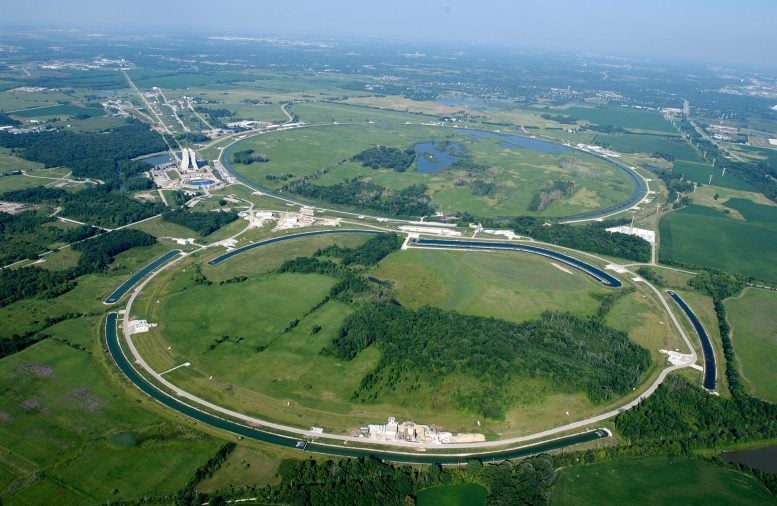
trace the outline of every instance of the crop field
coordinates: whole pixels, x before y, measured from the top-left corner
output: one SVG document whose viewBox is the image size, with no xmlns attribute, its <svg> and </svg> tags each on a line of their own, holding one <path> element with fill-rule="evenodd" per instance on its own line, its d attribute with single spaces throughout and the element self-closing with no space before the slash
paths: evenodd
<svg viewBox="0 0 777 506">
<path fill-rule="evenodd" d="M 599 107 L 595 108 L 572 107 L 553 111 L 585 120 L 591 123 L 604 126 L 616 126 L 630 130 L 651 131 L 672 134 L 676 133 L 670 122 L 665 119 L 661 113 L 630 108 L 620 107 Z"/>
<path fill-rule="evenodd" d="M 279 189 L 288 181 L 301 176 L 313 176 L 313 184 L 329 187 L 354 178 L 368 178 L 370 182 L 392 190 L 399 190 L 418 183 L 427 185 L 434 205 L 444 213 L 468 212 L 478 216 L 510 216 L 532 214 L 546 216 L 564 216 L 612 205 L 628 198 L 632 190 L 628 176 L 618 169 L 594 157 L 579 152 L 547 153 L 503 143 L 502 138 L 484 138 L 461 134 L 452 129 L 408 125 L 380 126 L 361 126 L 339 125 L 260 135 L 240 142 L 232 150 L 253 149 L 269 158 L 270 162 L 250 165 L 233 164 L 238 173 L 262 186 Z M 479 168 L 471 169 L 453 167 L 426 174 L 417 172 L 415 163 L 405 172 L 366 168 L 350 159 L 363 150 L 379 145 L 396 147 L 405 150 L 418 142 L 434 142 L 451 141 L 463 146 Z M 575 183 L 574 194 L 556 200 L 540 211 L 528 211 L 535 194 L 558 179 Z M 477 184 L 493 184 L 493 192 L 479 196 L 474 189 Z"/>
<path fill-rule="evenodd" d="M 772 402 L 777 402 L 777 385 L 774 380 L 774 375 L 777 368 L 777 316 L 774 311 L 777 306 L 777 293 L 770 291 L 747 287 L 739 297 L 726 300 L 727 315 L 733 329 L 733 342 L 745 383 L 754 395 Z"/>
<path fill-rule="evenodd" d="M 464 484 L 441 486 L 424 489 L 419 491 L 417 495 L 417 502 L 418 506 L 477 506 L 486 504 L 487 491 L 482 485 L 471 483 Z"/>
<path fill-rule="evenodd" d="M 628 153 L 644 153 L 649 154 L 658 153 L 662 153 L 670 155 L 676 159 L 694 162 L 703 162 L 700 157 L 689 144 L 679 137 L 675 136 L 670 137 L 666 136 L 631 134 L 599 134 L 594 139 L 594 143 L 618 151 Z"/>
<path fill-rule="evenodd" d="M 13 116 L 24 118 L 49 117 L 74 116 L 82 115 L 88 117 L 102 116 L 106 114 L 102 108 L 92 107 L 85 107 L 73 105 L 55 105 L 57 106 L 39 107 L 12 112 Z"/>
<path fill-rule="evenodd" d="M 683 174 L 685 178 L 706 185 L 709 180 L 709 176 L 712 175 L 712 186 L 748 191 L 754 191 L 754 188 L 749 184 L 737 178 L 730 174 L 722 175 L 722 168 L 725 164 L 720 167 L 714 167 L 708 164 L 683 161 L 675 161 L 672 170 L 674 174 Z"/>
<path fill-rule="evenodd" d="M 137 299 L 135 313 L 160 325 L 135 339 L 142 354 L 155 370 L 166 370 L 187 361 L 193 366 L 168 373 L 169 380 L 212 401 L 253 415 L 296 425 L 311 424 L 342 432 L 392 415 L 430 421 L 463 430 L 509 433 L 520 433 L 602 409 L 589 401 L 583 394 L 559 391 L 545 379 L 516 379 L 509 387 L 521 404 L 509 412 L 504 422 L 487 422 L 475 427 L 472 416 L 458 410 L 440 391 L 453 391 L 468 382 L 466 377 L 453 373 L 441 387 L 424 386 L 419 391 L 387 396 L 382 403 L 355 404 L 349 401 L 364 375 L 375 367 L 380 352 L 370 347 L 352 361 L 340 361 L 319 352 L 333 340 L 353 307 L 334 300 L 317 307 L 336 280 L 325 275 L 272 273 L 285 259 L 308 255 L 330 243 L 354 247 L 368 237 L 343 235 L 309 238 L 260 248 L 214 267 L 204 266 L 201 271 L 212 284 L 196 283 L 194 266 L 188 262 L 161 276 Z M 581 315 L 591 314 L 599 304 L 590 294 L 606 292 L 582 274 L 564 272 L 543 259 L 517 254 L 410 250 L 391 254 L 370 275 L 394 285 L 399 302 L 411 308 L 426 304 L 471 314 L 493 316 L 518 322 L 537 317 L 544 309 L 569 310 Z M 638 314 L 640 300 L 636 300 L 612 320 L 621 328 L 635 331 L 638 343 L 652 346 L 648 321 L 657 319 L 649 303 Z M 246 281 L 228 282 L 245 275 Z"/>
<path fill-rule="evenodd" d="M 745 204 L 735 199 L 730 206 L 744 213 L 746 221 L 736 220 L 717 210 L 707 207 L 694 205 L 663 216 L 660 223 L 661 244 L 659 251 L 659 259 L 716 268 L 771 282 L 777 282 L 777 267 L 772 260 L 773 251 L 777 251 L 777 222 L 774 218 L 777 207 L 753 203 Z"/>
<path fill-rule="evenodd" d="M 651 505 L 674 504 L 701 505 L 748 504 L 767 504 L 773 502 L 773 497 L 765 487 L 753 478 L 742 473 L 692 459 L 676 457 L 644 457 L 612 462 L 564 468 L 560 472 L 552 489 L 550 505 L 629 504 L 637 499 L 640 504 Z"/>
</svg>

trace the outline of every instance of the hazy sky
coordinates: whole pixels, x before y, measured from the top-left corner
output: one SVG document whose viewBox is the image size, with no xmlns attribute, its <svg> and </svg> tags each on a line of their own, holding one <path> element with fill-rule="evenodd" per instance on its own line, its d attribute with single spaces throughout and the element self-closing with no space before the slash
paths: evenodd
<svg viewBox="0 0 777 506">
<path fill-rule="evenodd" d="M 173 30 L 191 29 L 204 34 L 231 34 L 254 35 L 271 33 L 291 36 L 303 34 L 388 38 L 404 41 L 428 41 L 498 44 L 523 48 L 541 48 L 599 52 L 608 54 L 752 64 L 777 68 L 777 1 L 770 0 L 386 0 L 379 2 L 368 0 L 137 0 L 130 2 L 116 2 L 112 0 L 4 0 L 0 24 L 84 29 Z"/>
</svg>

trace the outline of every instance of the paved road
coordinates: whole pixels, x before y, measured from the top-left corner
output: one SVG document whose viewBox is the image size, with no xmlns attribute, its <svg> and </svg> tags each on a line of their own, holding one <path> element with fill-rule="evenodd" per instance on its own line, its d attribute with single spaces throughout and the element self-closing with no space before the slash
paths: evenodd
<svg viewBox="0 0 777 506">
<path fill-rule="evenodd" d="M 119 301 L 121 297 L 150 272 L 152 271 L 161 265 L 166 263 L 171 259 L 181 253 L 181 251 L 176 249 L 168 252 L 153 261 L 148 265 L 136 273 L 121 285 L 105 299 L 104 304 L 110 305 Z"/>
<path fill-rule="evenodd" d="M 306 431 L 296 431 L 296 435 L 276 433 L 263 427 L 274 428 L 271 424 L 262 423 L 258 424 L 247 417 L 239 417 L 240 422 L 207 412 L 181 399 L 182 395 L 173 389 L 177 396 L 170 395 L 147 380 L 136 371 L 120 344 L 117 329 L 117 313 L 110 313 L 107 318 L 104 333 L 108 350 L 119 368 L 131 382 L 143 392 L 167 407 L 203 423 L 246 437 L 291 448 L 298 447 L 298 443 L 305 441 L 304 451 L 347 457 L 377 457 L 385 461 L 419 464 L 429 464 L 433 463 L 454 464 L 475 456 L 486 461 L 519 458 L 611 436 L 607 429 L 589 430 L 539 443 L 507 449 L 448 453 L 436 453 L 432 451 L 413 453 L 413 449 L 417 449 L 418 445 L 405 445 L 409 453 L 354 446 L 353 443 L 363 445 L 368 442 L 362 438 L 347 438 L 348 446 L 318 442 L 306 442 L 312 436 Z M 437 450 L 453 449 L 453 445 L 436 445 Z"/>
<path fill-rule="evenodd" d="M 659 291 L 654 286 L 647 284 L 655 292 L 691 352 L 691 359 L 686 363 L 669 366 L 662 370 L 656 380 L 631 401 L 605 413 L 526 436 L 507 438 L 502 440 L 471 443 L 448 444 L 444 446 L 402 442 L 391 442 L 392 446 L 401 446 L 410 451 L 424 451 L 443 448 L 447 450 L 465 449 L 471 452 L 482 452 L 509 445 L 511 446 L 553 437 L 572 431 L 594 427 L 600 422 L 616 416 L 621 412 L 637 405 L 643 400 L 653 394 L 669 373 L 688 366 L 696 362 L 696 354 L 687 336 Z M 309 431 L 248 416 L 238 412 L 221 407 L 186 391 L 168 381 L 150 367 L 138 351 L 129 332 L 129 323 L 132 305 L 145 286 L 163 269 L 158 269 L 135 288 L 127 304 L 124 316 L 124 339 L 134 362 L 159 384 L 174 394 L 180 400 L 185 400 L 207 409 L 212 413 L 227 417 L 250 426 L 286 433 L 290 437 L 303 438 L 312 436 Z M 363 438 L 326 433 L 317 436 L 328 440 L 339 441 L 345 443 L 365 443 Z M 172 265 L 178 261 L 180 257 L 167 264 Z M 310 233 L 294 235 L 304 237 Z M 331 233 L 337 231 L 321 231 Z M 483 249 L 478 244 L 477 249 Z"/>
<path fill-rule="evenodd" d="M 648 190 L 647 180 L 633 169 L 609 158 L 588 151 L 580 150 L 582 152 L 597 157 L 623 171 L 629 176 L 633 185 L 632 195 L 626 201 L 598 210 L 557 218 L 565 222 L 578 222 L 598 220 L 624 211 L 634 206 L 640 202 L 647 196 Z M 242 176 L 235 171 L 229 160 L 229 155 L 237 147 L 237 143 L 249 136 L 262 134 L 262 132 L 248 132 L 245 137 L 236 140 L 232 143 L 223 147 L 219 161 L 236 180 L 251 188 L 262 192 L 268 195 L 296 204 L 321 208 L 320 205 L 295 196 L 290 197 L 285 194 L 282 195 L 266 188 Z M 349 212 L 336 209 L 323 209 L 330 211 L 346 214 L 357 215 L 363 215 L 364 213 Z M 304 128 L 311 128 L 331 126 L 336 126 L 331 123 L 314 125 L 305 125 Z M 541 141 L 561 145 L 554 141 L 545 139 Z M 337 125 L 353 124 L 344 122 Z"/>
</svg>

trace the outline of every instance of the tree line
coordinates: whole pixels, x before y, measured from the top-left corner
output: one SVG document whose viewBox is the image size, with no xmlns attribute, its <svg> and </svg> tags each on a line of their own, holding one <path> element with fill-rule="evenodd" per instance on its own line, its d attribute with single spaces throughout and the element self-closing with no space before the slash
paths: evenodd
<svg viewBox="0 0 777 506">
<path fill-rule="evenodd" d="M 397 172 L 405 172 L 412 164 L 415 161 L 416 153 L 413 147 L 403 150 L 395 147 L 377 146 L 378 147 L 369 148 L 352 157 L 353 161 L 361 162 L 364 167 L 369 167 L 373 169 L 386 168 L 391 169 Z"/>
<path fill-rule="evenodd" d="M 183 209 L 167 211 L 162 214 L 162 220 L 168 222 L 183 226 L 196 232 L 202 236 L 206 236 L 211 234 L 220 228 L 238 219 L 238 213 L 233 211 L 227 212 L 220 211 L 214 212 L 196 212 Z"/>
</svg>

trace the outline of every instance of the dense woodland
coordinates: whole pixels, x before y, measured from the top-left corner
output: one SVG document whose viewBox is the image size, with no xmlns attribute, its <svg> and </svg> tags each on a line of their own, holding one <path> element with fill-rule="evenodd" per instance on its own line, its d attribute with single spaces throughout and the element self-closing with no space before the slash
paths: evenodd
<svg viewBox="0 0 777 506">
<path fill-rule="evenodd" d="M 271 161 L 268 157 L 259 153 L 256 153 L 254 149 L 247 149 L 245 150 L 237 151 L 232 153 L 232 157 L 233 163 L 237 163 L 241 164 L 248 165 L 255 163 L 265 163 Z"/>
<path fill-rule="evenodd" d="M 412 164 L 415 160 L 416 154 L 413 147 L 404 150 L 394 147 L 377 146 L 363 151 L 359 153 L 352 158 L 353 161 L 361 162 L 364 167 L 369 167 L 373 169 L 385 168 L 393 170 L 397 172 L 405 172 Z"/>
<path fill-rule="evenodd" d="M 343 360 L 351 360 L 370 345 L 378 345 L 383 354 L 375 369 L 365 376 L 354 398 L 363 402 L 379 401 L 382 395 L 399 387 L 412 390 L 419 388 L 419 381 L 440 385 L 449 375 L 464 374 L 472 379 L 471 388 L 455 392 L 460 407 L 493 419 L 501 419 L 513 402 L 507 385 L 513 377 L 543 377 L 563 391 L 583 390 L 593 402 L 603 402 L 624 394 L 638 384 L 650 363 L 650 353 L 631 342 L 626 333 L 610 328 L 593 319 L 584 319 L 570 314 L 547 312 L 539 319 L 518 324 L 492 318 L 470 316 L 429 307 L 413 311 L 391 304 L 362 304 L 347 318 L 334 342 L 321 352 Z"/>
<path fill-rule="evenodd" d="M 326 256 L 337 257 L 341 259 L 341 264 L 345 265 L 358 264 L 368 266 L 375 265 L 389 254 L 399 249 L 402 244 L 402 237 L 395 233 L 380 233 L 370 239 L 361 246 L 354 248 L 343 248 L 335 244 L 331 246 L 317 251 L 313 256 Z"/>
<path fill-rule="evenodd" d="M 434 208 L 428 195 L 426 185 L 413 185 L 398 191 L 390 190 L 374 183 L 356 178 L 331 186 L 319 186 L 306 181 L 296 181 L 285 186 L 282 190 L 306 197 L 355 208 L 372 210 L 389 216 L 406 217 L 428 216 L 434 213 Z"/>
<path fill-rule="evenodd" d="M 177 210 L 168 211 L 162 214 L 162 220 L 168 222 L 177 224 L 183 226 L 192 230 L 203 236 L 209 235 L 225 225 L 235 221 L 238 217 L 237 212 L 197 212 L 181 209 Z"/>
<path fill-rule="evenodd" d="M 73 170 L 73 176 L 79 178 L 90 178 L 108 181 L 117 178 L 120 168 L 116 166 L 120 160 L 127 160 L 145 154 L 168 149 L 162 137 L 149 129 L 144 123 L 133 122 L 127 125 L 114 128 L 104 133 L 79 133 L 55 130 L 16 135 L 6 132 L 0 132 L 0 146 L 12 149 L 15 154 L 25 159 L 41 163 L 48 167 L 64 166 Z M 143 164 L 129 164 L 125 169 L 134 173 L 124 173 L 125 176 L 131 176 L 142 170 Z"/>
<path fill-rule="evenodd" d="M 114 228 L 126 225 L 161 213 L 166 209 L 162 204 L 141 202 L 105 184 L 86 188 L 77 192 L 69 192 L 60 188 L 36 187 L 11 191 L 0 195 L 0 199 L 15 202 L 43 204 L 62 208 L 60 214 L 65 217 L 107 228 Z"/>
<path fill-rule="evenodd" d="M 650 262 L 651 254 L 650 243 L 639 237 L 625 234 L 607 232 L 606 228 L 618 225 L 622 222 L 607 221 L 580 225 L 568 225 L 555 223 L 550 226 L 545 226 L 546 220 L 542 218 L 521 217 L 511 220 L 510 225 L 517 234 L 528 236 L 536 240 L 547 242 L 585 251 L 623 258 L 641 262 Z"/>
<path fill-rule="evenodd" d="M 65 293 L 75 287 L 75 279 L 80 276 L 105 270 L 117 254 L 134 247 L 150 245 L 156 243 L 156 238 L 139 230 L 126 229 L 112 232 L 75 244 L 73 248 L 80 252 L 79 260 L 75 267 L 62 271 L 51 271 L 35 266 L 0 270 L 0 308 L 22 299 L 35 297 L 42 298 L 52 298 Z"/>
</svg>

